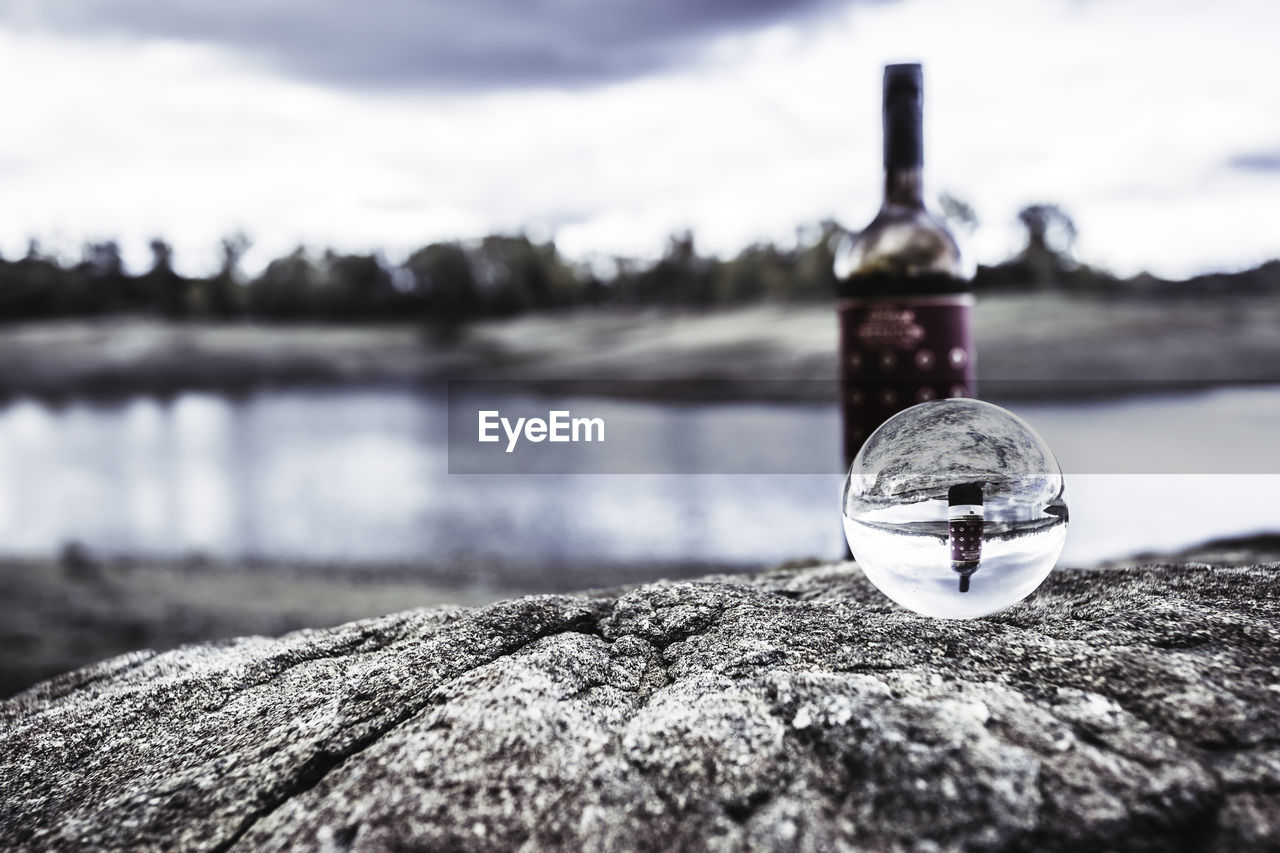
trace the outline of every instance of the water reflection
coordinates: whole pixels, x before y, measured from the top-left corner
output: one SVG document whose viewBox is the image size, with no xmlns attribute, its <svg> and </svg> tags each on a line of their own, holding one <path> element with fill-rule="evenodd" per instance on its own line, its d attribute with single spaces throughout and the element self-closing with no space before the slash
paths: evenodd
<svg viewBox="0 0 1280 853">
<path fill-rule="evenodd" d="M 437 397 L 385 390 L 365 392 L 274 392 L 236 399 L 207 394 L 184 394 L 168 402 L 146 397 L 115 406 L 75 404 L 58 409 L 25 400 L 0 409 L 0 553 L 46 555 L 72 539 L 103 553 L 153 555 L 196 551 L 212 555 L 384 561 L 499 558 L 764 563 L 804 553 L 837 552 L 840 533 L 830 514 L 810 510 L 835 504 L 839 478 L 819 476 L 540 475 L 536 476 L 464 476 L 447 474 L 444 401 Z M 718 437 L 692 410 L 653 408 L 655 439 L 668 454 L 697 454 L 697 443 Z"/>
<path fill-rule="evenodd" d="M 539 562 L 678 561 L 760 565 L 802 556 L 837 557 L 842 551 L 838 475 L 448 475 L 445 399 L 409 391 L 266 392 L 239 398 L 192 393 L 166 400 L 144 397 L 113 405 L 78 403 L 59 406 L 22 399 L 0 407 L 0 555 L 49 555 L 74 539 L 103 554 L 164 555 L 200 552 L 213 556 L 427 563 L 505 561 L 515 566 Z M 1278 476 L 1069 476 L 1079 509 L 1063 561 L 1099 559 L 1149 548 L 1174 549 L 1212 536 L 1272 529 L 1280 488 Z M 652 452 L 690 465 L 734 428 L 763 453 L 787 453 L 796 445 L 837 448 L 838 415 L 821 407 L 677 406 L 629 403 L 654 424 Z M 1072 407 L 1015 406 L 1055 446 L 1084 447 L 1093 438 L 1142 431 L 1153 410 L 1169 424 L 1168 401 L 1151 408 L 1129 402 L 1091 406 L 1086 417 Z M 1280 396 L 1273 389 L 1254 389 L 1226 397 L 1236 414 L 1232 429 L 1252 428 L 1235 446 L 1267 445 L 1280 429 Z M 1221 499 L 1189 519 L 1183 514 L 1136 519 L 1134 494 L 1157 492 L 1164 507 L 1202 493 L 1208 479 Z M 1173 430 L 1171 453 L 1187 450 L 1194 431 Z"/>
</svg>

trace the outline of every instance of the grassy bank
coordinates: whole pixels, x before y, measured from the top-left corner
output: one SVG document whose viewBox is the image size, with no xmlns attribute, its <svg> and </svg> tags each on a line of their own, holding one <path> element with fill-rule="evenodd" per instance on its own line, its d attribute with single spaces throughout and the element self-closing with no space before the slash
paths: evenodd
<svg viewBox="0 0 1280 853">
<path fill-rule="evenodd" d="M 172 323 L 140 318 L 92 322 L 66 321 L 0 327 L 0 394 L 57 396 L 172 392 L 191 389 L 241 391 L 274 386 L 412 385 L 454 378 L 561 380 L 630 380 L 629 391 L 660 396 L 666 383 L 682 380 L 719 380 L 728 393 L 745 398 L 770 396 L 788 381 L 835 379 L 836 328 L 832 308 L 763 306 L 713 312 L 601 309 L 531 315 L 519 320 L 476 323 L 457 341 L 442 342 L 415 325 L 334 326 Z M 1054 394 L 1103 394 L 1119 379 L 1139 389 L 1173 382 L 1209 384 L 1280 380 L 1280 302 L 1260 295 L 1112 300 L 1054 294 L 984 296 L 975 313 L 979 377 L 1005 398 L 1037 393 L 1035 381 L 1052 382 Z M 789 394 L 829 396 L 829 390 L 819 382 L 790 389 Z"/>
</svg>

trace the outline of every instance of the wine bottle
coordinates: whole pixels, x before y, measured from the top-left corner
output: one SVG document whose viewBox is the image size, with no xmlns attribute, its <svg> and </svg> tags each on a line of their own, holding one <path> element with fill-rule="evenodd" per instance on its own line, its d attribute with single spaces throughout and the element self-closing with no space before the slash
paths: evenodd
<svg viewBox="0 0 1280 853">
<path fill-rule="evenodd" d="M 957 243 L 944 225 L 927 211 L 923 197 L 922 70 L 920 64 L 892 64 L 884 68 L 883 118 L 885 179 L 883 204 L 874 219 L 858 236 L 844 240 L 836 252 L 835 265 L 839 327 L 839 373 L 846 470 L 866 438 L 887 418 L 907 407 L 936 398 L 974 395 L 974 356 L 970 322 L 973 299 Z"/>
<path fill-rule="evenodd" d="M 970 578 L 980 567 L 984 525 L 984 497 L 981 483 L 966 483 L 951 486 L 948 491 L 948 511 L 950 556 L 952 569 L 959 574 L 959 593 L 967 593 L 970 588 Z"/>
</svg>

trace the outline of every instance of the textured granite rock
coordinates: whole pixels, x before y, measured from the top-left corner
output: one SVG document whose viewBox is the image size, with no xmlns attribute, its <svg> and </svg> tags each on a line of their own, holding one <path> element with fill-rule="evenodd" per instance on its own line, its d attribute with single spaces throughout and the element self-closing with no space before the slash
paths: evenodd
<svg viewBox="0 0 1280 853">
<path fill-rule="evenodd" d="M 619 593 L 529 597 L 478 609 L 425 609 L 328 629 L 124 656 L 44 683 L 0 705 L 0 849 L 48 849 L 605 850 L 1110 849 L 1262 850 L 1280 847 L 1280 564 L 1248 567 L 1164 566 L 1056 573 L 1030 600 L 998 616 L 970 622 L 933 621 L 902 611 L 879 596 L 851 565 L 784 569 L 743 578 L 651 585 Z"/>
</svg>

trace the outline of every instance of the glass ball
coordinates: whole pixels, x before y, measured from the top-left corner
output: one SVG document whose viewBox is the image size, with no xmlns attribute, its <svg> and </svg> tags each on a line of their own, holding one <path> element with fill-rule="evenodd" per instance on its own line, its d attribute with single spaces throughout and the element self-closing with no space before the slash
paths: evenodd
<svg viewBox="0 0 1280 853">
<path fill-rule="evenodd" d="M 856 561 L 869 580 L 894 602 L 919 613 L 936 618 L 974 618 L 1003 610 L 1031 594 L 1051 572 L 1065 543 L 1068 515 L 1062 471 L 1047 445 L 1026 422 L 997 405 L 970 399 L 947 399 L 918 404 L 887 419 L 867 440 L 853 462 L 845 482 L 843 501 L 843 528 Z"/>
</svg>

